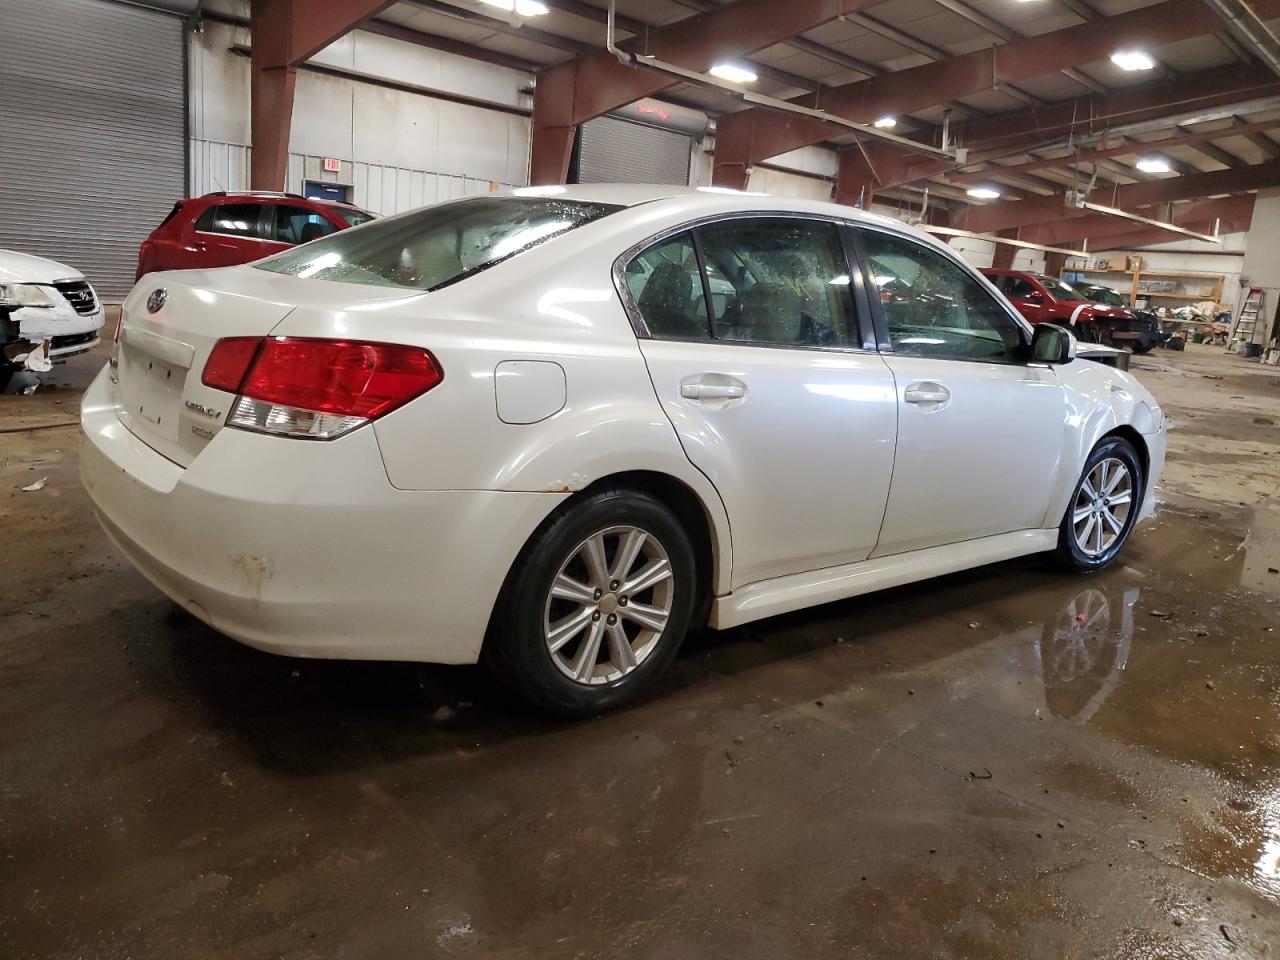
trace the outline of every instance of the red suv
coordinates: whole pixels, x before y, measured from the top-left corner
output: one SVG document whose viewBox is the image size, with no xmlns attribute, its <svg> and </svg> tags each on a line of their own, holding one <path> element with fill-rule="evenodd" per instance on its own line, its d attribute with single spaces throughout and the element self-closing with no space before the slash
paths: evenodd
<svg viewBox="0 0 1280 960">
<path fill-rule="evenodd" d="M 1086 340 L 1095 340 L 1094 320 L 1133 320 L 1133 314 L 1123 308 L 1095 302 L 1063 281 L 1048 276 L 1026 272 L 988 268 L 981 271 L 1006 297 L 1030 323 L 1053 322 L 1076 328 L 1078 336 Z"/>
<path fill-rule="evenodd" d="M 165 219 L 140 246 L 136 279 L 152 271 L 230 266 L 254 261 L 282 250 L 373 219 L 375 215 L 348 204 L 282 193 L 235 193 L 217 192 L 178 201 Z"/>
</svg>

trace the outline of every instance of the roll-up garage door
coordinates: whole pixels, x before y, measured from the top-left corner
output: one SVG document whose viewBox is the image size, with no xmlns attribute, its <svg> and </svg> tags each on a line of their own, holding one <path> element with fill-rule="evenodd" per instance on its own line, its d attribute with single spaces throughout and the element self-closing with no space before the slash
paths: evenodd
<svg viewBox="0 0 1280 960">
<path fill-rule="evenodd" d="M 103 0 L 0 0 L 0 247 L 59 260 L 85 273 L 104 299 L 119 299 L 133 283 L 138 246 L 185 192 L 184 22 L 176 15 Z"/>
<path fill-rule="evenodd" d="M 605 116 L 590 120 L 581 126 L 578 178 L 580 183 L 601 183 L 614 182 L 673 184 L 688 185 L 691 150 L 691 139 L 688 135 Z"/>
</svg>

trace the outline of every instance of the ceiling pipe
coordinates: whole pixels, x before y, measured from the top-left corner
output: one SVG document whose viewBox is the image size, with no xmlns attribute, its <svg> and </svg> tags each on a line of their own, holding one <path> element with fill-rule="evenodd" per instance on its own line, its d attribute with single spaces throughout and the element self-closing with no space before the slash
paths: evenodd
<svg viewBox="0 0 1280 960">
<path fill-rule="evenodd" d="M 1100 205 L 1085 201 L 1077 205 L 1081 208 L 1140 223 L 1199 240 L 1212 243 L 1222 243 L 1221 237 L 1202 234 L 1180 227 L 1168 222 L 1144 217 L 1122 209 Z"/>
<path fill-rule="evenodd" d="M 1280 76 L 1280 40 L 1244 0 L 1206 0 L 1208 6 L 1216 12 L 1226 25 L 1229 33 Z"/>
<path fill-rule="evenodd" d="M 1087 256 L 1087 250 L 1053 247 L 1030 242 L 984 234 L 953 228 L 921 223 L 920 228 L 927 232 L 949 237 L 960 237 L 974 239 L 1044 252 L 1055 253 L 1071 256 Z"/>
</svg>

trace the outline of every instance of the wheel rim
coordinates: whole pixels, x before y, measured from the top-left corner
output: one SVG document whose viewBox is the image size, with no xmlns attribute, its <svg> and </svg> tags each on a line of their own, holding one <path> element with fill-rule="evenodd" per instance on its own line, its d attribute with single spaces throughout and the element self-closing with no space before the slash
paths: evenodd
<svg viewBox="0 0 1280 960">
<path fill-rule="evenodd" d="M 1078 548 L 1088 557 L 1098 557 L 1110 550 L 1125 532 L 1133 503 L 1133 473 L 1124 462 L 1116 458 L 1106 458 L 1095 465 L 1082 480 L 1073 505 L 1073 533 Z"/>
<path fill-rule="evenodd" d="M 567 678 L 587 686 L 614 682 L 640 666 L 658 645 L 670 619 L 674 596 L 674 582 L 668 553 L 654 536 L 637 526 L 612 526 L 591 535 L 571 551 L 550 584 L 544 610 L 544 639 L 553 663 Z"/>
</svg>

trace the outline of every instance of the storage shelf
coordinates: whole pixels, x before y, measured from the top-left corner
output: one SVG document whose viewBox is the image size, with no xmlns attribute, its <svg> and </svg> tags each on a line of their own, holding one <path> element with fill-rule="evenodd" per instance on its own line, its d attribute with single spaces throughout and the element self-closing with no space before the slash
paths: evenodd
<svg viewBox="0 0 1280 960">
<path fill-rule="evenodd" d="M 1137 294 L 1138 299 L 1149 297 L 1157 297 L 1182 299 L 1198 301 L 1211 300 L 1217 300 L 1212 294 L 1208 295 L 1194 295 L 1182 293 L 1148 292 L 1139 291 Z"/>
</svg>

